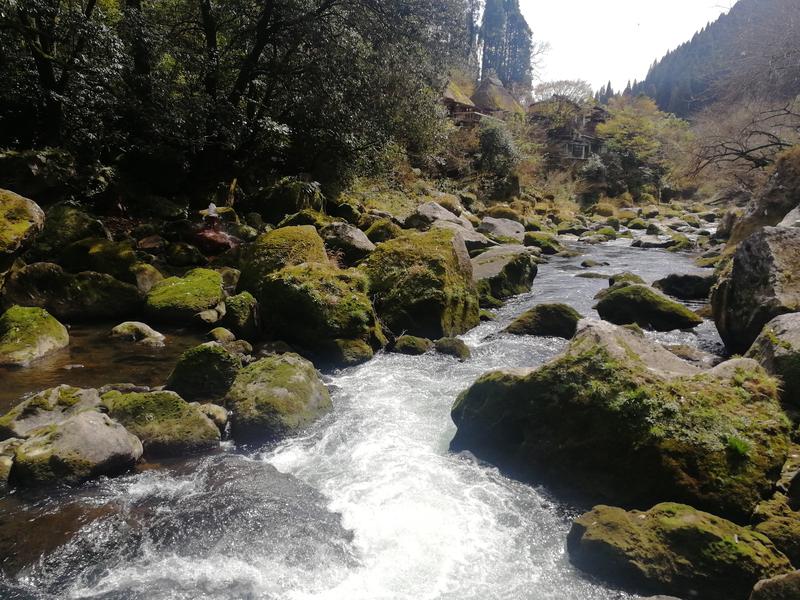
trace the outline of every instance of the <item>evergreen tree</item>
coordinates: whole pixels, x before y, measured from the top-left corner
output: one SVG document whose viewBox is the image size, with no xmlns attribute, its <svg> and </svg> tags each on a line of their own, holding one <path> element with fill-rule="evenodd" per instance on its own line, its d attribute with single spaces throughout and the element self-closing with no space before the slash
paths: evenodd
<svg viewBox="0 0 800 600">
<path fill-rule="evenodd" d="M 480 35 L 483 46 L 482 59 L 482 76 L 486 77 L 490 72 L 496 73 L 504 85 L 514 90 L 529 93 L 532 86 L 532 55 L 533 49 L 532 32 L 520 10 L 519 0 L 487 0 Z"/>
</svg>

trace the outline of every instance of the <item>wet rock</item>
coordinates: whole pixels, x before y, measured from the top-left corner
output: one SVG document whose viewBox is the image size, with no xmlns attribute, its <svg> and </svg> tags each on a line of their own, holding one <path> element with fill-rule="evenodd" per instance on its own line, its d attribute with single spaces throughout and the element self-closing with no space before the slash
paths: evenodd
<svg viewBox="0 0 800 600">
<path fill-rule="evenodd" d="M 719 282 L 712 292 L 711 300 L 716 327 L 730 352 L 745 353 L 768 322 L 779 315 L 800 310 L 800 280 L 795 275 L 800 259 L 800 229 L 767 227 L 743 241 L 735 252 L 731 265 L 721 274 Z"/>
<path fill-rule="evenodd" d="M 241 359 L 236 355 L 232 353 L 222 344 L 215 342 L 209 342 L 192 348 L 182 354 L 166 383 L 165 388 L 175 392 L 183 398 L 189 401 L 221 399 L 228 391 L 242 365 Z"/>
<path fill-rule="evenodd" d="M 266 327 L 277 336 L 303 348 L 316 357 L 339 366 L 358 364 L 372 358 L 373 350 L 385 346 L 385 339 L 367 293 L 369 284 L 363 273 L 355 269 L 341 270 L 327 264 L 304 264 L 285 268 L 270 275 L 262 282 L 260 304 L 263 310 Z"/>
<path fill-rule="evenodd" d="M 758 582 L 753 589 L 752 593 L 749 600 L 795 600 L 800 597 L 800 571 L 792 571 L 794 572 L 778 576 Z"/>
<path fill-rule="evenodd" d="M 713 274 L 704 276 L 692 274 L 672 274 L 667 277 L 654 282 L 653 286 L 658 289 L 671 296 L 684 300 L 704 300 L 708 298 L 712 288 L 716 282 L 716 278 Z"/>
<path fill-rule="evenodd" d="M 647 249 L 668 249 L 678 244 L 672 237 L 661 237 L 657 235 L 650 235 L 651 228 L 648 228 L 648 235 L 643 236 L 632 243 L 632 247 Z"/>
<path fill-rule="evenodd" d="M 434 346 L 438 353 L 454 357 L 463 362 L 467 360 L 471 357 L 471 351 L 465 342 L 457 338 L 441 338 L 435 342 Z"/>
<path fill-rule="evenodd" d="M 393 346 L 392 350 L 397 353 L 416 356 L 424 354 L 432 349 L 434 345 L 432 341 L 427 339 L 408 335 L 403 335 L 398 338 Z"/>
<path fill-rule="evenodd" d="M 142 457 L 142 445 L 138 438 L 106 415 L 95 411 L 83 411 L 55 425 L 43 427 L 30 432 L 30 437 L 16 448 L 8 480 L 12 485 L 22 487 L 35 487 L 64 483 L 73 484 L 98 477 L 119 475 L 129 470 Z"/>
<path fill-rule="evenodd" d="M 239 372 L 225 399 L 225 405 L 231 412 L 231 435 L 238 443 L 257 443 L 276 439 L 293 433 L 308 425 L 330 409 L 331 405 L 329 394 L 312 363 L 295 354 L 284 354 L 277 356 L 269 356 L 246 367 Z"/>
<path fill-rule="evenodd" d="M 170 391 L 135 393 L 124 393 L 112 391 L 102 395 L 102 401 L 108 410 L 109 416 L 120 423 L 141 441 L 146 457 L 162 457 L 181 456 L 213 450 L 219 446 L 220 434 L 218 427 L 196 406 L 187 402 L 177 394 Z"/>
<path fill-rule="evenodd" d="M 521 243 L 525 240 L 525 227 L 521 223 L 507 219 L 501 219 L 490 217 L 485 217 L 481 222 L 478 228 L 479 232 L 487 235 L 496 240 L 508 241 L 512 240 Z"/>
<path fill-rule="evenodd" d="M 473 226 L 466 218 L 458 216 L 435 202 L 428 202 L 419 206 L 405 221 L 405 227 L 414 229 L 427 230 L 437 221 L 453 223 L 466 230 L 472 230 Z"/>
<path fill-rule="evenodd" d="M 34 430 L 41 427 L 55 425 L 62 422 L 71 416 L 87 410 L 96 410 L 101 404 L 100 396 L 95 389 L 83 389 L 65 385 L 60 385 L 40 392 L 22 401 L 0 418 L 0 439 L 11 438 L 25 438 Z"/>
<path fill-rule="evenodd" d="M 473 277 L 482 298 L 487 297 L 492 299 L 503 300 L 519 294 L 529 292 L 538 271 L 537 258 L 530 248 L 518 245 L 502 245 L 488 250 L 471 260 Z"/>
<path fill-rule="evenodd" d="M 13 462 L 13 458 L 17 448 L 22 444 L 24 440 L 19 438 L 11 438 L 1 441 L 0 442 L 0 485 L 7 483 L 10 472 Z"/>
<path fill-rule="evenodd" d="M 631 272 L 622 272 L 612 275 L 609 279 L 609 287 L 617 286 L 619 284 L 646 284 L 645 280 L 638 275 Z"/>
<path fill-rule="evenodd" d="M 619 325 L 635 323 L 642 327 L 654 329 L 658 331 L 667 331 L 692 328 L 702 323 L 702 319 L 683 305 L 671 300 L 659 292 L 649 287 L 638 284 L 634 284 L 610 290 L 598 303 L 595 308 L 603 319 Z"/>
<path fill-rule="evenodd" d="M 118 280 L 108 274 L 92 272 L 86 272 L 75 274 L 66 273 L 60 266 L 52 263 L 35 263 L 10 271 L 3 292 L 4 303 L 44 308 L 57 318 L 72 321 L 87 321 L 130 317 L 140 313 L 144 302 L 143 296 L 136 286 Z"/>
<path fill-rule="evenodd" d="M 524 245 L 528 247 L 532 247 L 540 249 L 543 255 L 556 255 L 564 250 L 557 237 L 547 233 L 541 232 L 527 232 L 524 237 Z"/>
<path fill-rule="evenodd" d="M 35 238 L 43 229 L 45 218 L 44 213 L 35 202 L 8 190 L 0 189 L 0 271 L 4 270 L 3 263 L 7 262 L 14 256 L 29 247 Z"/>
<path fill-rule="evenodd" d="M 568 537 L 568 548 L 571 559 L 579 568 L 613 583 L 639 590 L 662 591 L 690 596 L 698 596 L 706 600 L 728 600 L 747 597 L 754 584 L 761 579 L 789 572 L 792 568 L 786 557 L 776 550 L 768 538 L 726 520 L 682 504 L 662 503 L 645 512 L 630 511 L 608 506 L 598 506 L 575 521 Z"/>
<path fill-rule="evenodd" d="M 320 230 L 320 234 L 324 241 L 327 248 L 335 252 L 341 253 L 344 264 L 349 265 L 355 265 L 369 255 L 375 248 L 375 244 L 370 241 L 366 234 L 356 227 L 347 223 L 333 223 Z"/>
<path fill-rule="evenodd" d="M 11 306 L 0 318 L 0 365 L 28 366 L 34 361 L 69 345 L 69 335 L 66 328 L 53 317 L 44 309 L 32 307 Z"/>
<path fill-rule="evenodd" d="M 111 336 L 115 338 L 124 339 L 143 344 L 144 345 L 154 347 L 160 347 L 164 346 L 165 336 L 144 323 L 140 322 L 129 321 L 120 324 L 114 327 L 111 332 Z"/>
<path fill-rule="evenodd" d="M 198 409 L 216 425 L 220 431 L 221 434 L 225 432 L 229 419 L 228 411 L 223 407 L 213 403 L 197 404 Z"/>
<path fill-rule="evenodd" d="M 570 339 L 575 335 L 578 323 L 581 319 L 581 315 L 570 306 L 563 304 L 541 304 L 525 312 L 516 319 L 506 328 L 506 332 L 516 335 L 550 336 Z"/>
<path fill-rule="evenodd" d="M 520 477 L 541 480 L 572 493 L 577 491 L 593 500 L 648 506 L 664 500 L 676 500 L 743 521 L 773 485 L 789 448 L 789 424 L 778 403 L 775 381 L 758 369 L 717 367 L 721 370 L 706 374 L 635 331 L 601 322 L 584 320 L 564 353 L 539 369 L 488 372 L 459 397 L 451 412 L 458 429 L 451 446 L 456 450 L 466 450 L 502 466 L 508 466 Z"/>
<path fill-rule="evenodd" d="M 800 407 L 800 313 L 790 313 L 773 318 L 764 328 L 759 336 L 745 355 L 757 361 L 770 373 L 780 378 L 783 382 L 782 391 L 782 399 L 788 404 Z"/>
<path fill-rule="evenodd" d="M 224 294 L 222 277 L 215 271 L 204 269 L 195 269 L 190 271 L 183 277 L 171 277 L 156 283 L 147 295 L 145 308 L 147 313 L 154 319 L 161 321 L 176 321 L 186 323 L 192 321 L 198 313 L 214 308 L 224 300 Z"/>
<path fill-rule="evenodd" d="M 479 323 L 478 294 L 472 279 L 472 266 L 462 238 L 451 231 L 435 229 L 425 233 L 411 233 L 378 245 L 376 250 L 366 261 L 364 267 L 370 281 L 370 290 L 375 300 L 375 307 L 382 321 L 390 331 L 397 333 L 403 332 L 433 339 L 462 334 Z"/>
</svg>

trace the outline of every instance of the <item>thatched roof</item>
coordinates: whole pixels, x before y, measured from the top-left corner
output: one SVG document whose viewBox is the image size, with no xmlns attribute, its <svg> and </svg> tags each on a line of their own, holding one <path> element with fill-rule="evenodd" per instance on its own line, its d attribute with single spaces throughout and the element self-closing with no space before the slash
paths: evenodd
<svg viewBox="0 0 800 600">
<path fill-rule="evenodd" d="M 491 76 L 484 79 L 475 93 L 472 97 L 472 102 L 480 109 L 488 111 L 502 111 L 510 113 L 525 113 L 524 109 L 521 105 L 502 84 L 502 83 L 497 77 Z"/>
<path fill-rule="evenodd" d="M 457 104 L 471 107 L 475 106 L 473 102 L 457 83 L 451 80 L 445 89 L 443 96 L 445 100 L 449 100 Z"/>
</svg>

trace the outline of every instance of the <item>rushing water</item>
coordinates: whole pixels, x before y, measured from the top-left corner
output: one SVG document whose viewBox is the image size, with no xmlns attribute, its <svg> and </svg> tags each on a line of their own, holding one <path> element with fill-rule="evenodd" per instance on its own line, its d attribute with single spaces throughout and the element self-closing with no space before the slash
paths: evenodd
<svg viewBox="0 0 800 600">
<path fill-rule="evenodd" d="M 589 248 L 581 258 L 557 258 L 541 267 L 532 292 L 514 299 L 499 312 L 497 321 L 483 324 L 463 337 L 474 354 L 465 364 L 433 353 L 418 358 L 382 353 L 369 363 L 328 376 L 335 410 L 304 434 L 254 455 L 240 456 L 230 448 L 220 454 L 92 484 L 60 497 L 7 497 L 0 506 L 0 542 L 17 534 L 18 569 L 25 553 L 46 555 L 0 584 L 1 598 L 386 600 L 454 599 L 607 600 L 632 597 L 586 578 L 568 563 L 564 543 L 574 509 L 548 496 L 546 491 L 507 479 L 494 468 L 447 450 L 455 429 L 448 414 L 456 395 L 488 369 L 541 365 L 563 348 L 563 340 L 510 336 L 500 333 L 512 318 L 538 302 L 568 302 L 586 316 L 592 316 L 592 296 L 608 282 L 575 277 L 586 257 L 612 265 L 591 270 L 609 274 L 630 269 L 650 281 L 668 274 L 693 270 L 687 257 L 656 250 L 635 250 L 620 242 Z M 661 340 L 715 349 L 719 340 L 708 322 L 693 333 L 659 334 Z"/>
</svg>

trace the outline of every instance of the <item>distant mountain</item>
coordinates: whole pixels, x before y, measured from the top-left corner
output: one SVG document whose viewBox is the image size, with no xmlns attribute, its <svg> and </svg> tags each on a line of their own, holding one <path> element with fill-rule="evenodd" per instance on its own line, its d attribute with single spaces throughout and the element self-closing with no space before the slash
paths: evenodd
<svg viewBox="0 0 800 600">
<path fill-rule="evenodd" d="M 654 63 L 645 80 L 636 84 L 632 92 L 646 94 L 653 98 L 661 109 L 685 117 L 725 97 L 739 98 L 745 95 L 769 95 L 772 99 L 793 97 L 800 93 L 800 0 L 739 0 L 731 10 L 696 34 L 693 38 Z"/>
</svg>

